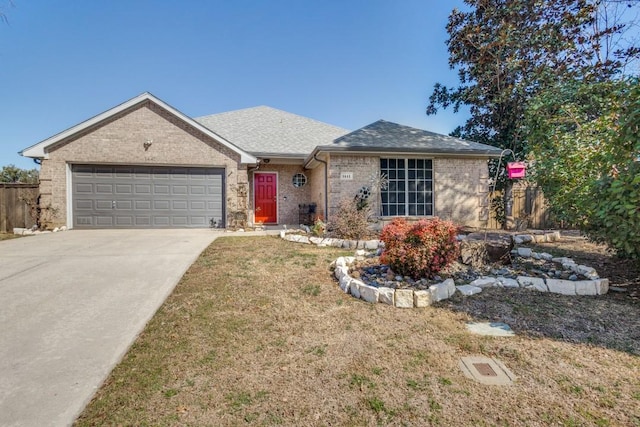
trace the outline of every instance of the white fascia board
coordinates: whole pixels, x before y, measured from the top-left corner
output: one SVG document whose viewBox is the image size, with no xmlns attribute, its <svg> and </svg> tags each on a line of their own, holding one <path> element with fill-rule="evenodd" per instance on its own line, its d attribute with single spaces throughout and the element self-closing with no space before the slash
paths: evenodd
<svg viewBox="0 0 640 427">
<path fill-rule="evenodd" d="M 252 164 L 257 162 L 256 158 L 207 128 L 159 99 L 150 93 L 146 92 L 138 96 L 66 130 L 23 150 L 19 154 L 25 157 L 38 158 L 48 158 L 48 148 L 53 145 L 110 117 L 128 109 L 138 104 L 149 100 L 213 139 L 240 155 L 241 159 L 241 163 Z"/>
</svg>

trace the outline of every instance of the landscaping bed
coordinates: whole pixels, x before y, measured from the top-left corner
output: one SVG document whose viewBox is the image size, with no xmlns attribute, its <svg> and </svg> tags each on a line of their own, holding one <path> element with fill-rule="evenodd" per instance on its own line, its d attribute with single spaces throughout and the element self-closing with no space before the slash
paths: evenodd
<svg viewBox="0 0 640 427">
<path fill-rule="evenodd" d="M 623 299 L 610 294 L 596 297 L 574 297 L 512 290 L 541 298 L 531 303 L 551 302 L 535 317 L 524 309 L 539 310 L 525 305 L 507 289 L 490 289 L 474 297 L 454 299 L 423 309 L 401 310 L 382 304 L 366 304 L 339 291 L 328 265 L 339 256 L 349 256 L 354 251 L 297 244 L 273 237 L 221 238 L 215 241 L 192 266 L 78 420 L 76 425 L 314 425 L 640 425 L 640 359 L 638 351 L 638 306 L 628 295 Z M 485 386 L 466 377 L 459 367 L 460 358 L 475 354 L 498 359 L 517 377 L 512 386 Z M 608 313 L 627 310 L 627 316 L 617 316 L 619 332 L 600 342 L 577 336 L 567 337 L 530 333 L 536 328 L 570 328 L 576 319 L 575 303 L 582 307 L 581 319 L 605 321 L 604 335 L 608 334 Z M 500 315 L 500 310 L 510 313 L 509 322 L 516 332 L 515 338 L 499 338 L 470 334 L 464 325 L 469 321 Z M 484 301 L 488 304 L 484 311 L 481 304 L 464 309 L 467 301 Z M 553 304 L 556 308 L 551 317 L 542 315 Z"/>
</svg>

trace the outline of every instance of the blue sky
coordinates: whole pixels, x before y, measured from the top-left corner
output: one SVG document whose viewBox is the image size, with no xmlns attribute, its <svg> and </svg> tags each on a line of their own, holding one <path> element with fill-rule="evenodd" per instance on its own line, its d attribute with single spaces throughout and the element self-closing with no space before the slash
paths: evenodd
<svg viewBox="0 0 640 427">
<path fill-rule="evenodd" d="M 266 105 L 354 130 L 381 118 L 446 134 L 467 118 L 447 110 L 429 118 L 424 113 L 434 82 L 457 84 L 456 71 L 449 70 L 445 26 L 452 7 L 462 7 L 462 0 L 262 0 L 156 1 L 12 0 L 0 0 L 0 9 L 8 17 L 8 24 L 0 22 L 0 165 L 14 164 L 27 169 L 35 166 L 31 159 L 21 158 L 16 152 L 147 91 L 191 117 L 262 105 Z"/>
</svg>

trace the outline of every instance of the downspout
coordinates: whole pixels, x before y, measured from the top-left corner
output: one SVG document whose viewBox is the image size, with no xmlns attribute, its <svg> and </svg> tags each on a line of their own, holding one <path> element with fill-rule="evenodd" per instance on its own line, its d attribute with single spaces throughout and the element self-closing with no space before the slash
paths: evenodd
<svg viewBox="0 0 640 427">
<path fill-rule="evenodd" d="M 325 190 L 324 217 L 324 221 L 327 222 L 328 220 L 328 163 L 325 161 L 317 157 L 317 153 L 314 153 L 313 159 L 317 161 L 324 164 L 324 180 Z"/>
</svg>

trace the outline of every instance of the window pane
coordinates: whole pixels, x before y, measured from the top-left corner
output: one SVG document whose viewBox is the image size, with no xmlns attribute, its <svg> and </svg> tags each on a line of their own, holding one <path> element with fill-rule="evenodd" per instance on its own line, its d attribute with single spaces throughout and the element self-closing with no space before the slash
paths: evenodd
<svg viewBox="0 0 640 427">
<path fill-rule="evenodd" d="M 405 179 L 405 170 L 403 169 L 399 169 L 397 172 L 397 178 L 400 179 Z"/>
<path fill-rule="evenodd" d="M 400 191 L 405 191 L 406 188 L 405 183 L 404 181 L 401 181 L 397 182 L 397 190 Z"/>
<path fill-rule="evenodd" d="M 389 215 L 392 216 L 398 215 L 397 214 L 397 206 L 395 205 L 390 205 L 389 208 Z"/>
<path fill-rule="evenodd" d="M 424 205 L 418 205 L 417 208 L 417 215 L 425 215 L 425 209 Z"/>
<path fill-rule="evenodd" d="M 409 159 L 408 162 L 408 167 L 411 168 L 415 168 L 416 166 L 416 160 L 414 159 Z"/>
<path fill-rule="evenodd" d="M 405 167 L 405 159 L 397 159 L 397 168 L 400 169 L 404 169 Z"/>
<path fill-rule="evenodd" d="M 388 160 L 386 159 L 380 159 L 380 168 L 382 169 L 386 169 L 388 166 Z"/>
<path fill-rule="evenodd" d="M 388 178 L 391 180 L 397 179 L 396 178 L 396 170 L 389 170 L 388 174 Z"/>
<path fill-rule="evenodd" d="M 388 167 L 391 169 L 395 169 L 396 167 L 396 159 L 388 159 Z"/>
<path fill-rule="evenodd" d="M 412 204 L 410 204 L 409 207 L 409 215 L 410 215 L 414 216 L 418 214 L 417 213 L 416 206 Z"/>
<path fill-rule="evenodd" d="M 405 205 L 399 205 L 397 211 L 397 215 L 406 215 L 405 210 Z"/>
<path fill-rule="evenodd" d="M 418 161 L 417 159 L 417 168 L 422 169 L 426 166 L 423 164 L 425 163 L 423 159 L 419 159 Z"/>
<path fill-rule="evenodd" d="M 404 192 L 398 192 L 397 194 L 398 202 L 403 204 L 405 203 L 405 199 L 406 195 Z"/>
</svg>

